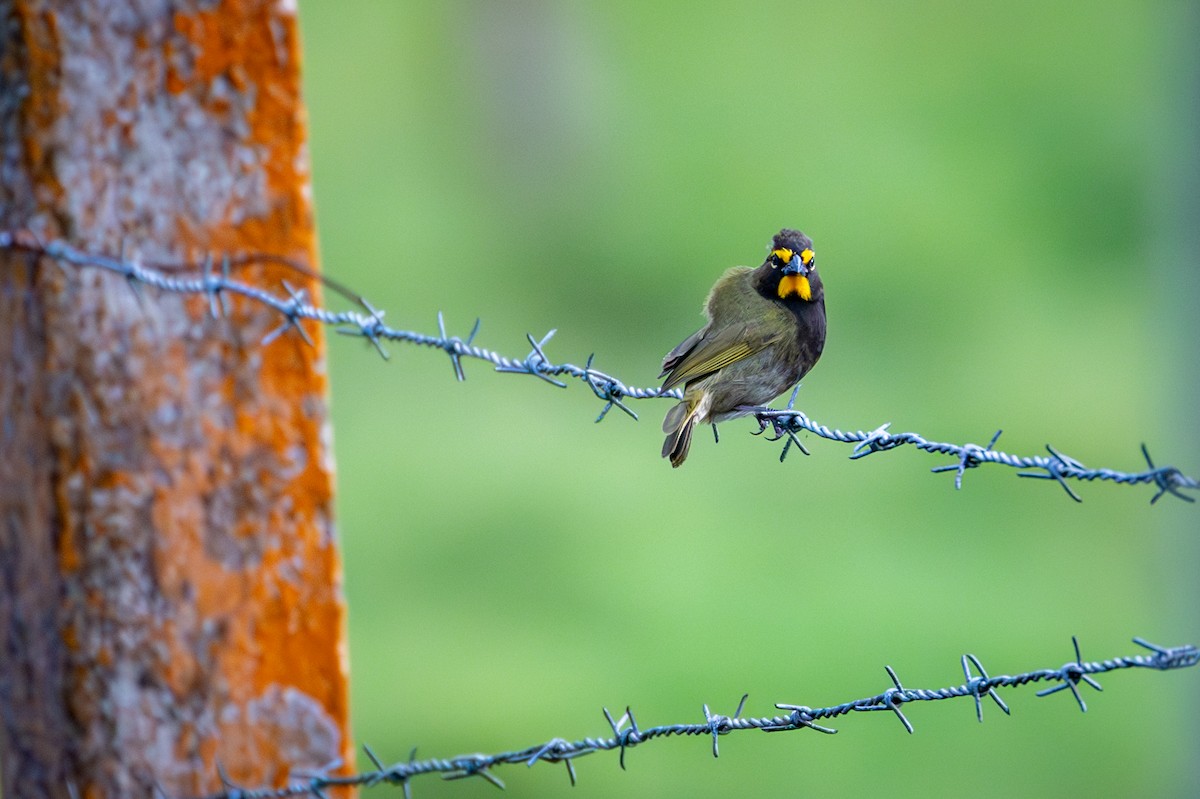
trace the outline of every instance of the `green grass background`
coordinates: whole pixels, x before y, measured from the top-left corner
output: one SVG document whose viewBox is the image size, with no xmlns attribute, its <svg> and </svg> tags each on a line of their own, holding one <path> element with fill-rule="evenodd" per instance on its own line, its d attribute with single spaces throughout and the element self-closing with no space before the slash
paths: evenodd
<svg viewBox="0 0 1200 799">
<path fill-rule="evenodd" d="M 786 224 L 812 235 L 827 288 L 830 335 L 823 360 L 805 381 L 799 405 L 817 421 L 853 430 L 889 422 L 938 440 L 983 443 L 1000 427 L 1004 450 L 1035 455 L 1047 441 L 1089 464 L 1136 470 L 1143 439 L 1160 460 L 1200 472 L 1195 256 L 1194 15 L 1172 3 L 688 3 L 424 2 L 300 0 L 315 189 L 324 270 L 370 297 L 393 326 L 435 333 L 438 310 L 460 336 L 481 316 L 480 344 L 523 357 L 526 334 L 559 328 L 548 355 L 606 370 L 635 386 L 655 383 L 661 355 L 698 326 L 704 292 L 726 266 L 760 263 L 771 234 Z M 607 733 L 600 709 L 633 706 L 641 725 L 700 720 L 702 702 L 725 714 L 749 691 L 748 715 L 769 715 L 774 701 L 824 706 L 883 691 L 890 663 L 910 688 L 960 684 L 959 656 L 972 651 L 994 674 L 1057 666 L 1070 658 L 1070 635 L 1080 636 L 1085 659 L 1135 653 L 1134 634 L 1167 644 L 1200 641 L 1195 572 L 1200 511 L 1170 498 L 1150 509 L 1152 489 L 1083 484 L 1078 506 L 1052 483 L 1020 480 L 1003 467 L 968 472 L 963 492 L 927 469 L 946 461 L 907 449 L 850 462 L 848 447 L 807 437 L 813 457 L 777 462 L 778 446 L 751 437 L 752 421 L 726 423 L 719 446 L 702 430 L 684 469 L 659 459 L 664 401 L 636 402 L 640 423 L 615 412 L 595 426 L 600 404 L 582 384 L 564 391 L 470 361 L 460 385 L 443 354 L 394 344 L 385 364 L 364 344 L 334 336 L 330 351 L 342 544 L 345 550 L 355 735 L 389 760 L 507 749 Z M 1082 716 L 1067 694 L 1037 700 L 1031 687 L 1005 692 L 1013 717 L 987 706 L 980 726 L 969 701 L 911 706 L 912 737 L 884 713 L 841 718 L 839 734 L 728 735 L 715 762 L 706 739 L 663 740 L 629 752 L 627 774 L 608 753 L 580 759 L 576 796 L 768 796 L 1195 796 L 1199 791 L 1196 672 L 1112 674 Z M 563 766 L 501 769 L 513 796 L 564 795 L 569 788 Z M 414 786 L 420 797 L 492 796 L 491 785 L 423 779 Z"/>
</svg>

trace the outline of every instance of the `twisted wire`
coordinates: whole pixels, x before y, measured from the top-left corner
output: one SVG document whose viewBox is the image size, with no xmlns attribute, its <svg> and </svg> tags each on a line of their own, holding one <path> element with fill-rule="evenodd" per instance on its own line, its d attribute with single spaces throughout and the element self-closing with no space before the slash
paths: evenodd
<svg viewBox="0 0 1200 799">
<path fill-rule="evenodd" d="M 505 783 L 493 772 L 497 766 L 522 764 L 531 767 L 537 763 L 564 763 L 572 786 L 577 782 L 574 760 L 594 753 L 618 750 L 620 768 L 625 769 L 627 751 L 654 740 L 678 736 L 710 736 L 712 756 L 719 757 L 719 737 L 741 731 L 786 732 L 808 729 L 831 735 L 838 731 L 817 722 L 860 712 L 886 711 L 895 715 L 910 735 L 915 729 L 902 708 L 911 703 L 972 698 L 978 722 L 983 722 L 983 699 L 988 698 L 1008 716 L 1012 712 L 997 691 L 1037 683 L 1052 683 L 1035 695 L 1039 697 L 1069 690 L 1083 713 L 1088 708 L 1079 690 L 1080 682 L 1101 691 L 1096 675 L 1133 668 L 1167 671 L 1192 667 L 1200 663 L 1200 649 L 1193 645 L 1165 648 L 1136 637 L 1132 640 L 1149 653 L 1088 662 L 1081 659 L 1078 641 L 1072 637 L 1074 659 L 1056 668 L 1037 669 L 1012 675 L 989 675 L 975 655 L 967 654 L 960 659 L 965 682 L 937 689 L 905 688 L 890 665 L 885 668 L 893 685 L 876 694 L 826 707 L 815 707 L 781 702 L 774 706 L 783 713 L 759 717 L 742 717 L 747 698 L 744 694 L 732 716 L 713 712 L 707 704 L 702 706 L 703 720 L 641 728 L 630 707 L 617 719 L 605 708 L 603 712 L 611 734 L 570 741 L 559 737 L 525 748 L 491 754 L 475 753 L 446 758 L 416 759 L 415 748 L 406 760 L 388 765 L 368 746 L 363 748 L 374 769 L 350 775 L 311 774 L 278 788 L 243 788 L 232 783 L 222 774 L 224 790 L 207 799 L 283 799 L 300 796 L 322 797 L 326 789 L 345 786 L 368 787 L 384 784 L 401 786 L 407 799 L 411 799 L 411 780 L 422 775 L 438 774 L 448 780 L 479 777 L 503 789 Z M 329 764 L 328 772 L 341 764 Z"/>
<path fill-rule="evenodd" d="M 565 389 L 564 377 L 583 382 L 604 403 L 595 421 L 601 422 L 614 406 L 636 420 L 638 416 L 625 401 L 659 398 L 680 399 L 682 390 L 630 386 L 614 376 L 593 367 L 594 355 L 589 355 L 584 366 L 552 362 L 544 349 L 557 330 L 551 330 L 539 339 L 527 333 L 530 352 L 523 358 L 511 357 L 473 343 L 481 327 L 479 318 L 466 338 L 448 334 L 442 313 L 437 314 L 438 335 L 389 327 L 384 321 L 385 311 L 290 259 L 268 255 L 249 255 L 222 259 L 219 266 L 210 258 L 198 268 L 199 277 L 181 277 L 169 273 L 165 265 L 149 265 L 125 258 L 85 252 L 61 241 L 40 242 L 30 234 L 0 230 L 0 250 L 25 252 L 74 266 L 98 268 L 122 276 L 141 301 L 143 285 L 171 293 L 206 295 L 213 318 L 227 312 L 226 297 L 238 295 L 275 311 L 283 318 L 280 324 L 265 335 L 264 344 L 293 329 L 308 343 L 312 343 L 301 322 L 310 320 L 336 329 L 339 334 L 363 338 L 385 359 L 389 358 L 384 342 L 400 342 L 441 350 L 449 357 L 456 379 L 465 381 L 464 358 L 489 362 L 497 372 L 528 375 Z M 853 445 L 852 460 L 906 446 L 954 459 L 952 463 L 931 468 L 932 473 L 955 472 L 955 487 L 961 489 L 964 472 L 988 463 L 1016 468 L 1020 477 L 1055 481 L 1075 502 L 1083 501 L 1067 481 L 1103 481 L 1127 485 L 1153 484 L 1157 487 L 1151 505 L 1168 493 L 1185 501 L 1194 502 L 1183 490 L 1200 490 L 1200 482 L 1172 465 L 1156 466 L 1145 444 L 1140 445 L 1147 469 L 1136 472 L 1090 467 L 1046 444 L 1047 455 L 1018 456 L 995 449 L 999 430 L 987 445 L 936 442 L 914 432 L 890 433 L 889 422 L 869 430 L 847 431 L 817 423 L 795 408 L 796 391 L 783 410 L 756 407 L 746 409 L 758 422 L 760 434 L 771 428 L 774 441 L 784 440 L 780 461 L 785 459 L 793 445 L 808 454 L 797 433 L 807 432 L 824 439 Z M 274 293 L 230 277 L 232 264 L 278 262 L 310 277 L 318 278 L 359 303 L 364 310 L 331 311 L 309 301 L 306 292 L 283 282 L 283 294 Z"/>
</svg>

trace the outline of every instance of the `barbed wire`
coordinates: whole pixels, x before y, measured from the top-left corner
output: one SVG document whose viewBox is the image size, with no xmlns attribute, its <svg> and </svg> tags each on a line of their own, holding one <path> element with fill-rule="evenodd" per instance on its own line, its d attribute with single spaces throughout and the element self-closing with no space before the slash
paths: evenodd
<svg viewBox="0 0 1200 799">
<path fill-rule="evenodd" d="M 438 336 L 393 328 L 384 323 L 385 312 L 345 287 L 292 260 L 278 256 L 253 254 L 222 258 L 219 265 L 210 257 L 200 266 L 176 266 L 169 269 L 197 269 L 199 277 L 180 277 L 170 273 L 167 264 L 147 264 L 123 257 L 84 252 L 60 240 L 42 242 L 27 232 L 0 231 L 0 250 L 22 251 L 79 267 L 94 267 L 123 276 L 141 302 L 143 285 L 171 293 L 207 296 L 212 317 L 227 313 L 226 297 L 235 294 L 274 310 L 284 321 L 264 336 L 264 345 L 293 328 L 307 343 L 313 343 L 301 323 L 307 319 L 336 329 L 339 334 L 359 337 L 370 343 L 385 360 L 390 357 L 383 342 L 399 342 L 439 349 L 449 357 L 456 379 L 465 381 L 464 358 L 490 362 L 497 372 L 529 375 L 561 388 L 567 387 L 564 377 L 582 381 L 604 404 L 595 420 L 600 423 L 614 406 L 636 420 L 638 416 L 625 401 L 659 398 L 681 399 L 682 390 L 632 386 L 593 366 L 595 354 L 589 355 L 584 366 L 551 362 L 544 349 L 557 330 L 551 330 L 539 339 L 528 333 L 526 337 L 532 350 L 523 358 L 510 357 L 474 344 L 482 323 L 478 318 L 466 338 L 448 334 L 442 313 L 437 314 Z M 1107 468 L 1091 468 L 1047 444 L 1048 455 L 1018 456 L 994 449 L 1001 432 L 997 431 L 986 446 L 937 442 L 913 432 L 890 433 L 888 422 L 869 430 L 846 431 L 820 424 L 794 408 L 798 386 L 784 409 L 756 408 L 751 414 L 760 425 L 756 435 L 772 430 L 772 441 L 785 441 L 779 458 L 783 462 L 793 445 L 809 454 L 797 434 L 804 431 L 831 441 L 853 444 L 852 460 L 907 446 L 934 454 L 947 455 L 956 462 L 931 468 L 932 473 L 955 472 L 955 489 L 961 489 L 964 472 L 987 463 L 1018 469 L 1017 476 L 1056 481 L 1075 502 L 1083 501 L 1066 481 L 1105 481 L 1129 485 L 1152 484 L 1158 488 L 1149 503 L 1153 504 L 1168 493 L 1190 503 L 1196 500 L 1181 491 L 1200 489 L 1200 482 L 1172 465 L 1156 466 L 1144 442 L 1140 448 L 1148 468 L 1136 473 Z M 282 281 L 286 297 L 232 278 L 231 266 L 261 262 L 277 263 L 319 280 L 361 305 L 364 310 L 331 311 L 309 302 L 306 291 Z"/>
<path fill-rule="evenodd" d="M 612 735 L 569 741 L 560 737 L 521 749 L 491 754 L 464 754 L 449 758 L 416 759 L 416 748 L 405 761 L 387 766 L 368 745 L 363 750 L 375 769 L 350 775 L 330 775 L 340 762 L 280 788 L 244 788 L 232 783 L 223 772 L 219 773 L 225 789 L 207 799 L 283 799 L 300 796 L 324 797 L 327 789 L 346 787 L 402 786 L 406 799 L 411 799 L 411 783 L 414 777 L 439 773 L 446 780 L 479 777 L 502 789 L 506 786 L 492 770 L 501 765 L 548 763 L 564 763 L 572 786 L 578 781 L 574 760 L 593 753 L 619 750 L 619 766 L 625 770 L 627 750 L 654 740 L 676 736 L 710 736 L 713 757 L 719 756 L 719 737 L 741 731 L 787 732 L 809 729 L 831 735 L 838 731 L 818 723 L 858 712 L 886 711 L 894 714 L 910 735 L 915 728 L 902 709 L 910 703 L 973 698 L 977 720 L 983 722 L 984 698 L 988 698 L 1008 716 L 1012 712 L 997 690 L 1042 682 L 1053 684 L 1035 693 L 1038 698 L 1068 690 L 1084 713 L 1088 707 L 1080 691 L 1081 682 L 1100 692 L 1102 688 L 1094 676 L 1133 667 L 1166 671 L 1191 667 L 1200 663 L 1200 649 L 1193 645 L 1165 648 L 1136 637 L 1132 640 L 1150 653 L 1084 663 L 1077 639 L 1072 637 L 1075 658 L 1056 668 L 1039 669 L 1011 675 L 990 676 L 977 657 L 969 653 L 960 658 L 965 683 L 936 689 L 905 688 L 892 666 L 884 666 L 893 686 L 871 696 L 825 707 L 815 707 L 779 702 L 774 707 L 784 713 L 761 717 L 742 717 L 748 695 L 743 695 L 732 716 L 713 712 L 707 703 L 702 706 L 704 720 L 641 728 L 629 706 L 618 719 L 605 707 L 603 711 Z"/>
</svg>

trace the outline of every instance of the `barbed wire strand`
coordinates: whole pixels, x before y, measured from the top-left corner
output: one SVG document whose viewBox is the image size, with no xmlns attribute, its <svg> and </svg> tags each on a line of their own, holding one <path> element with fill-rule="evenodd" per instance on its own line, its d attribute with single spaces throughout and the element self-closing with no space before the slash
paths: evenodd
<svg viewBox="0 0 1200 799">
<path fill-rule="evenodd" d="M 493 770 L 500 765 L 524 764 L 530 767 L 539 762 L 564 764 L 571 784 L 576 785 L 575 759 L 595 753 L 618 750 L 620 768 L 625 769 L 627 751 L 656 739 L 677 736 L 711 736 L 713 755 L 719 756 L 719 737 L 741 731 L 787 732 L 808 729 L 831 735 L 838 731 L 820 723 L 858 712 L 890 711 L 911 735 L 915 728 L 902 709 L 910 703 L 972 698 L 979 723 L 983 721 L 984 698 L 988 698 L 1008 716 L 1012 712 L 997 690 L 1041 682 L 1051 684 L 1035 694 L 1041 697 L 1068 690 L 1083 713 L 1088 707 L 1080 691 L 1081 682 L 1100 692 L 1096 675 L 1130 668 L 1143 668 L 1166 671 L 1191 667 L 1200 663 L 1200 649 L 1193 645 L 1165 648 L 1136 637 L 1132 640 L 1150 653 L 1089 662 L 1082 661 L 1078 640 L 1072 638 L 1074 658 L 1059 667 L 1034 670 L 1012 675 L 989 675 L 976 655 L 966 654 L 960 659 L 965 683 L 937 689 L 905 688 L 893 668 L 884 667 L 893 685 L 874 695 L 826 707 L 815 707 L 781 702 L 774 707 L 784 713 L 761 717 L 742 717 L 748 695 L 742 695 L 732 716 L 715 713 L 704 703 L 703 720 L 641 728 L 629 706 L 618 719 L 606 708 L 602 710 L 612 736 L 589 737 L 574 741 L 558 738 L 516 750 L 490 754 L 475 753 L 446 758 L 417 759 L 415 748 L 404 761 L 388 765 L 367 745 L 362 748 L 375 769 L 350 775 L 330 775 L 340 762 L 279 788 L 246 788 L 236 785 L 219 769 L 224 790 L 207 799 L 284 799 L 302 796 L 325 797 L 325 790 L 342 787 L 372 787 L 383 784 L 402 787 L 406 799 L 411 799 L 411 782 L 417 776 L 437 774 L 448 780 L 479 777 L 502 789 L 505 785 Z"/>
<path fill-rule="evenodd" d="M 182 277 L 172 273 L 183 266 L 149 265 L 125 258 L 85 252 L 60 241 L 41 242 L 28 232 L 0 231 L 0 250 L 21 251 L 79 267 L 94 267 L 123 276 L 141 303 L 143 285 L 171 293 L 206 295 L 213 318 L 228 313 L 226 297 L 235 294 L 274 310 L 284 321 L 264 336 L 264 345 L 293 329 L 309 344 L 311 340 L 301 323 L 307 319 L 336 329 L 339 334 L 359 337 L 370 343 L 385 360 L 389 358 L 384 342 L 400 342 L 442 350 L 449 357 L 456 379 L 465 381 L 464 358 L 490 362 L 497 372 L 528 375 L 564 389 L 563 376 L 584 382 L 604 404 L 595 420 L 600 423 L 614 406 L 636 420 L 638 416 L 625 401 L 659 398 L 680 399 L 682 390 L 631 386 L 593 366 L 594 352 L 582 366 L 551 361 L 544 349 L 557 330 L 551 330 L 539 339 L 526 334 L 531 350 L 524 358 L 509 357 L 473 343 L 482 325 L 478 318 L 466 338 L 448 334 L 443 314 L 437 313 L 438 336 L 393 328 L 384 323 L 385 312 L 350 290 L 289 259 L 271 255 L 245 255 L 222 258 L 219 268 L 211 257 L 198 269 L 200 277 Z M 1200 489 L 1200 482 L 1172 465 L 1157 466 L 1144 443 L 1140 450 L 1148 468 L 1139 472 L 1087 467 L 1078 460 L 1046 444 L 1048 455 L 1018 456 L 994 449 L 1001 432 L 997 431 L 986 446 L 932 441 L 914 432 L 890 433 L 888 422 L 870 430 L 846 431 L 820 424 L 795 408 L 798 385 L 784 409 L 747 408 L 760 425 L 757 434 L 772 430 L 772 441 L 785 441 L 779 458 L 783 462 L 793 445 L 809 454 L 797 434 L 805 431 L 829 441 L 853 444 L 852 460 L 910 445 L 928 453 L 950 456 L 955 462 L 930 469 L 933 473 L 955 472 L 955 489 L 961 489 L 965 471 L 988 463 L 1016 468 L 1020 477 L 1056 481 L 1075 502 L 1083 501 L 1067 481 L 1105 481 L 1127 485 L 1154 484 L 1158 489 L 1150 501 L 1152 505 L 1167 493 L 1191 503 L 1196 500 L 1182 491 Z M 308 302 L 307 292 L 283 282 L 284 294 L 276 294 L 231 277 L 231 266 L 259 262 L 279 263 L 324 282 L 361 305 L 364 310 L 331 311 Z"/>
</svg>

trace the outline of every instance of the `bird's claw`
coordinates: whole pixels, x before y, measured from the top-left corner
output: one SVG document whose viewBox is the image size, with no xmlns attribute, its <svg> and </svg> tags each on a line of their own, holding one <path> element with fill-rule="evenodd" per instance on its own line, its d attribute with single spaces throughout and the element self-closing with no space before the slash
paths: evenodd
<svg viewBox="0 0 1200 799">
<path fill-rule="evenodd" d="M 753 415 L 760 428 L 751 435 L 762 435 L 768 428 L 772 429 L 774 436 L 768 440 L 777 441 L 787 436 L 789 429 L 780 415 L 781 412 L 767 406 L 759 406 L 743 405 L 736 408 L 737 412 L 749 415 Z"/>
<path fill-rule="evenodd" d="M 740 406 L 737 410 L 753 415 L 759 426 L 758 432 L 752 431 L 752 435 L 762 435 L 769 428 L 773 431 L 773 436 L 767 440 L 774 441 L 787 440 L 780 457 L 781 462 L 785 459 L 789 449 L 793 444 L 805 455 L 811 454 L 797 436 L 793 426 L 796 419 L 796 412 L 789 410 L 782 411 L 763 406 Z"/>
</svg>

